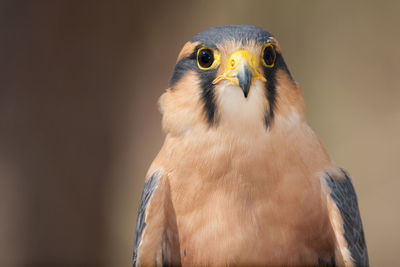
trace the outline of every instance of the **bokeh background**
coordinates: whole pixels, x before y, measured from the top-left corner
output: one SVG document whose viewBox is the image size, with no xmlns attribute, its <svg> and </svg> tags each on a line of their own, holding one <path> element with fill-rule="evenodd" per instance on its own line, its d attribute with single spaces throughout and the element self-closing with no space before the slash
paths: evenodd
<svg viewBox="0 0 400 267">
<path fill-rule="evenodd" d="M 229 24 L 250 24 L 262 27 L 274 33 L 280 43 L 291 72 L 302 87 L 306 100 L 308 122 L 317 133 L 335 161 L 351 173 L 357 191 L 372 266 L 399 266 L 400 216 L 399 172 L 400 132 L 400 15 L 400 1 L 386 1 L 159 1 L 23 1 L 1 0 L 0 5 L 0 266 L 130 266 L 137 209 L 146 171 L 163 142 L 157 99 L 166 88 L 179 50 L 192 35 L 213 26 Z"/>
</svg>

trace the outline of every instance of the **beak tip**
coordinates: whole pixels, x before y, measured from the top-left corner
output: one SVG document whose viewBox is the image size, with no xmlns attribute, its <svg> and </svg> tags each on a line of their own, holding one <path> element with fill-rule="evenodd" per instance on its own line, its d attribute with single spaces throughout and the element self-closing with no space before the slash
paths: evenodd
<svg viewBox="0 0 400 267">
<path fill-rule="evenodd" d="M 249 93 L 249 87 L 247 90 L 243 89 L 243 93 L 245 98 L 247 98 Z"/>
<path fill-rule="evenodd" d="M 239 82 L 239 85 L 242 89 L 245 97 L 246 99 L 249 93 L 253 75 L 252 71 L 247 67 L 244 67 L 244 69 L 242 72 L 241 71 L 237 77 Z"/>
</svg>

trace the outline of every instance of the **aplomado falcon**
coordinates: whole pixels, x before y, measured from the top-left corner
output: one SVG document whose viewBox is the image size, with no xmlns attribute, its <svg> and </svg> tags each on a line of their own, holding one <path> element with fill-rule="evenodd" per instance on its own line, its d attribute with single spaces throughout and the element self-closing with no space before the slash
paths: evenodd
<svg viewBox="0 0 400 267">
<path fill-rule="evenodd" d="M 368 256 L 355 191 L 348 174 L 333 163 L 323 146 L 304 118 L 304 99 L 300 88 L 293 78 L 286 65 L 278 42 L 270 33 L 253 26 L 224 26 L 210 29 L 196 35 L 185 44 L 179 55 L 171 78 L 169 87 L 160 99 L 160 108 L 163 115 L 162 123 L 166 138 L 162 148 L 149 169 L 138 213 L 133 260 L 135 266 L 171 265 L 198 266 L 254 265 L 271 266 L 368 266 Z"/>
</svg>

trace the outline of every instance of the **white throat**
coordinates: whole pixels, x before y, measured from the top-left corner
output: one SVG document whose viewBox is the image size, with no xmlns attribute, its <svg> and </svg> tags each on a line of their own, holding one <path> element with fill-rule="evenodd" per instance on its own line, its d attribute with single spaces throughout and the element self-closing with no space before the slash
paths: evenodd
<svg viewBox="0 0 400 267">
<path fill-rule="evenodd" d="M 226 127 L 228 129 L 239 133 L 245 131 L 247 135 L 252 131 L 260 132 L 260 130 L 265 132 L 265 111 L 266 113 L 268 103 L 265 94 L 265 89 L 261 81 L 257 80 L 251 87 L 247 98 L 244 97 L 244 93 L 240 87 L 234 85 L 230 85 L 229 82 L 223 82 L 216 86 L 215 90 L 217 98 L 220 122 L 219 120 L 220 126 Z"/>
</svg>

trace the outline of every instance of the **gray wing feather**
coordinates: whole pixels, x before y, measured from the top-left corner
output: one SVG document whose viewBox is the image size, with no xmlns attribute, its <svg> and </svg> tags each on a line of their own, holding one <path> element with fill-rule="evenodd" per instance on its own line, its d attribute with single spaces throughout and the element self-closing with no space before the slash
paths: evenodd
<svg viewBox="0 0 400 267">
<path fill-rule="evenodd" d="M 353 186 L 351 180 L 345 171 L 341 169 L 341 170 L 345 179 L 341 180 L 334 179 L 327 173 L 326 181 L 331 191 L 330 196 L 335 203 L 339 210 L 343 220 L 344 236 L 347 242 L 349 250 L 355 266 L 369 266 L 368 256 L 362 223 L 359 211 L 357 197 Z"/>
<path fill-rule="evenodd" d="M 152 177 L 145 183 L 141 198 L 140 207 L 139 205 L 137 220 L 136 228 L 134 245 L 133 260 L 133 266 L 136 266 L 138 251 L 138 247 L 142 239 L 142 235 L 144 230 L 146 226 L 145 218 L 146 216 L 146 210 L 148 203 L 152 196 L 155 190 L 157 184 L 158 174 L 157 172 L 152 175 Z"/>
</svg>

